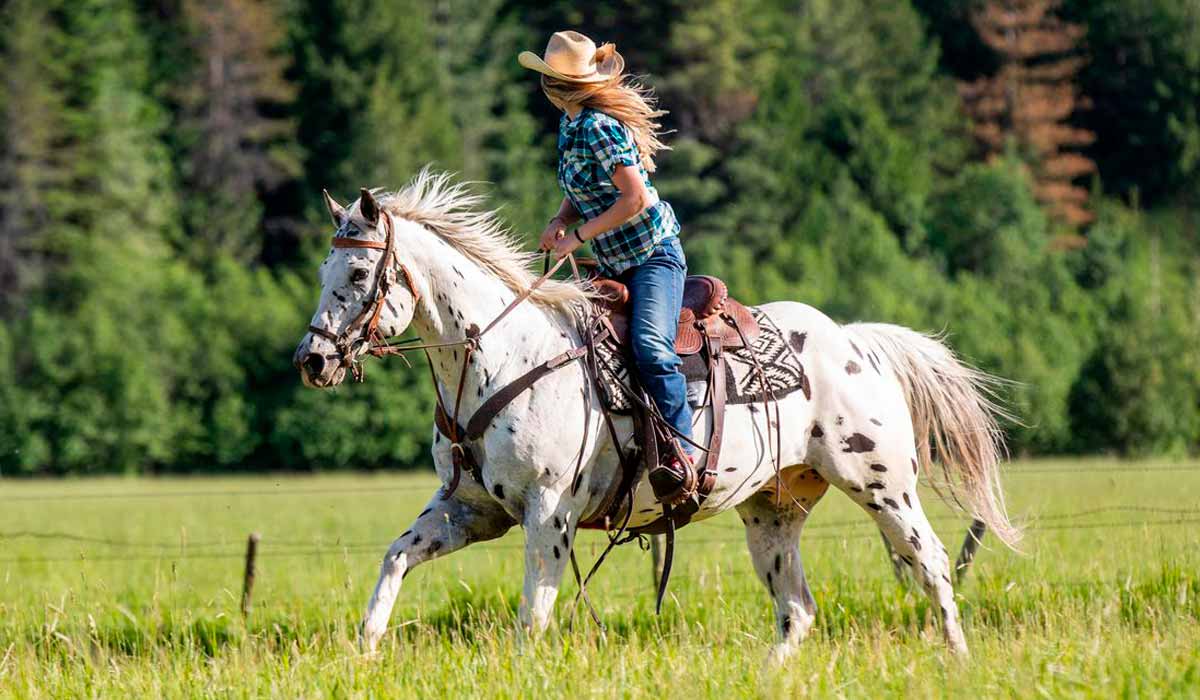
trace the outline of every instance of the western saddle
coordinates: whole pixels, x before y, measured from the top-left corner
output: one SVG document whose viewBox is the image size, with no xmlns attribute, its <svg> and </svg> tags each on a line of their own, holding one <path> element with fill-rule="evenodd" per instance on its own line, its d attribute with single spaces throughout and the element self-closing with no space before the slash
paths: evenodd
<svg viewBox="0 0 1200 700">
<path fill-rule="evenodd" d="M 719 339 L 722 349 L 735 349 L 743 347 L 744 340 L 753 341 L 759 334 L 758 325 L 746 307 L 729 296 L 726 284 L 718 278 L 709 276 L 688 276 L 685 281 L 683 300 L 674 348 L 680 356 L 694 355 L 705 347 L 707 338 Z M 599 278 L 592 282 L 601 300 L 601 305 L 607 312 L 614 339 L 624 348 L 629 348 L 629 291 L 623 283 L 613 279 Z"/>
</svg>

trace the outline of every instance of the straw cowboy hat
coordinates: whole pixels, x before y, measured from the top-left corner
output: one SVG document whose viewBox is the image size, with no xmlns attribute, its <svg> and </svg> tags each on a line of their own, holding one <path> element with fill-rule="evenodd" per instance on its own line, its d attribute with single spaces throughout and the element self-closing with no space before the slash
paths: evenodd
<svg viewBox="0 0 1200 700">
<path fill-rule="evenodd" d="M 611 44 L 605 44 L 598 49 L 595 43 L 588 37 L 575 31 L 554 32 L 548 43 L 543 58 L 529 51 L 523 51 L 517 58 L 521 66 L 559 80 L 580 83 L 595 83 L 607 81 L 620 74 L 624 66 L 624 60 Z"/>
</svg>

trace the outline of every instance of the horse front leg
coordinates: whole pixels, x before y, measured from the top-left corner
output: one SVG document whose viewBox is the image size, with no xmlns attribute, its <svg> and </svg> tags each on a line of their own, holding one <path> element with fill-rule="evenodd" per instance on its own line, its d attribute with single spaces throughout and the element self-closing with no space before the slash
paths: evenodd
<svg viewBox="0 0 1200 700">
<path fill-rule="evenodd" d="M 526 538 L 524 587 L 519 612 L 521 630 L 530 635 L 538 635 L 547 628 L 574 540 L 578 513 L 561 494 L 545 490 L 536 494 L 526 506 L 524 525 Z"/>
<path fill-rule="evenodd" d="M 375 652 L 384 633 L 403 580 L 407 573 L 420 564 L 447 555 L 472 543 L 497 538 L 506 533 L 516 521 L 498 507 L 488 507 L 487 502 L 471 503 L 460 500 L 457 493 L 444 501 L 440 489 L 408 529 L 391 544 L 381 565 L 380 575 L 361 624 L 361 641 L 369 652 Z"/>
</svg>

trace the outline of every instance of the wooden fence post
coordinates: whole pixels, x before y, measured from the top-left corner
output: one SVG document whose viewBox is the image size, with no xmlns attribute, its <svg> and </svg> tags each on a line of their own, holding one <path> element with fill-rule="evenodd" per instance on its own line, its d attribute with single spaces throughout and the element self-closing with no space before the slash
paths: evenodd
<svg viewBox="0 0 1200 700">
<path fill-rule="evenodd" d="M 243 589 L 241 608 L 243 616 L 248 617 L 251 608 L 252 592 L 255 578 L 257 549 L 260 538 L 260 533 L 251 533 L 248 539 L 245 562 Z"/>
</svg>

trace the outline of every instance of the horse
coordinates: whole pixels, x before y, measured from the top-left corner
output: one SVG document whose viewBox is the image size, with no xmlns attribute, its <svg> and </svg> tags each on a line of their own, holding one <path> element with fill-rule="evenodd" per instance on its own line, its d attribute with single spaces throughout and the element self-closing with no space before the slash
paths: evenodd
<svg viewBox="0 0 1200 700">
<path fill-rule="evenodd" d="M 1005 544 L 1014 548 L 1021 532 L 1008 520 L 998 474 L 1004 451 L 999 421 L 1006 415 L 994 397 L 997 379 L 962 362 L 940 339 L 895 325 L 863 323 L 840 325 L 810 305 L 780 300 L 755 307 L 789 336 L 802 361 L 807 387 L 779 399 L 771 412 L 751 405 L 728 406 L 716 485 L 692 520 L 705 520 L 733 507 L 742 520 L 753 566 L 774 604 L 776 640 L 770 654 L 779 660 L 795 652 L 817 615 L 798 547 L 806 519 L 832 484 L 869 515 L 931 602 L 950 651 L 961 656 L 969 653 L 954 596 L 949 555 L 926 518 L 916 486 L 922 475 L 939 487 L 937 493 L 983 523 Z M 358 200 L 345 207 L 324 193 L 335 231 L 329 254 L 320 267 L 320 302 L 293 358 L 305 386 L 325 389 L 342 383 L 375 341 L 412 330 L 426 347 L 439 398 L 457 393 L 456 411 L 469 416 L 492 395 L 543 361 L 569 352 L 583 342 L 576 312 L 593 299 L 585 282 L 549 279 L 534 285 L 537 254 L 523 251 L 513 233 L 467 184 L 426 168 L 397 193 L 362 190 Z M 621 474 L 618 449 L 636 440 L 633 420 L 616 416 L 613 431 L 605 431 L 598 399 L 582 362 L 567 362 L 510 401 L 470 446 L 481 479 L 459 478 L 455 451 L 463 448 L 433 431 L 432 458 L 442 484 L 415 520 L 388 548 L 360 627 L 360 641 L 369 652 L 377 650 L 406 574 L 417 566 L 522 526 L 526 567 L 517 621 L 523 634 L 535 635 L 547 629 L 580 521 L 592 517 Z M 629 527 L 647 526 L 661 514 L 646 483 L 634 491 Z M 693 438 L 701 444 L 712 429 L 709 412 L 697 411 Z"/>
</svg>

